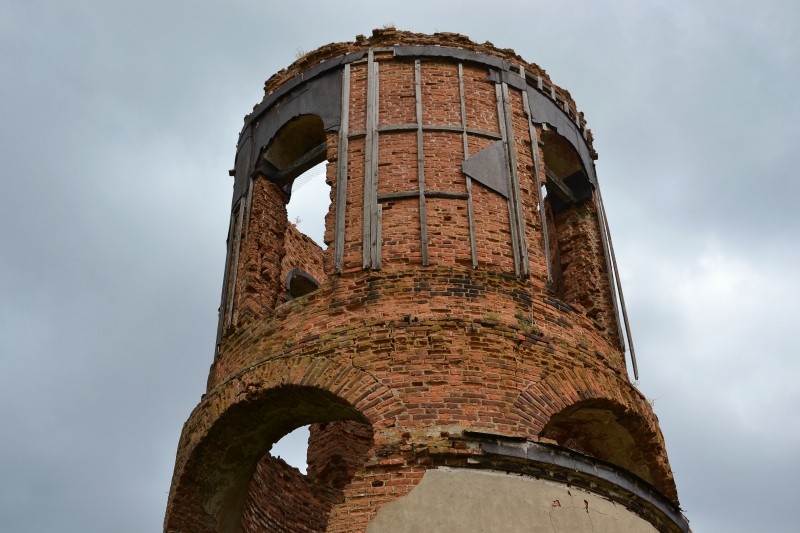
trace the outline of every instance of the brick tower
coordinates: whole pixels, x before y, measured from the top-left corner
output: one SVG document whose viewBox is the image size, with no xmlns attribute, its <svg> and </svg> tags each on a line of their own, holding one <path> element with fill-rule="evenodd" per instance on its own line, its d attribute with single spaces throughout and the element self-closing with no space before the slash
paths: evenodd
<svg viewBox="0 0 800 533">
<path fill-rule="evenodd" d="M 686 532 L 689 525 L 678 509 L 677 494 L 658 423 L 649 403 L 630 383 L 624 358 L 627 326 L 593 161 L 592 138 L 569 93 L 553 84 L 543 70 L 506 50 L 449 33 L 422 35 L 388 29 L 313 51 L 267 80 L 264 99 L 247 117 L 239 139 L 217 347 L 205 394 L 183 428 L 165 521 L 166 532 L 313 532 L 512 531 Z M 324 161 L 330 193 L 323 250 L 287 220 L 286 207 L 295 177 Z M 292 429 L 311 424 L 306 475 L 269 454 L 272 445 Z"/>
</svg>

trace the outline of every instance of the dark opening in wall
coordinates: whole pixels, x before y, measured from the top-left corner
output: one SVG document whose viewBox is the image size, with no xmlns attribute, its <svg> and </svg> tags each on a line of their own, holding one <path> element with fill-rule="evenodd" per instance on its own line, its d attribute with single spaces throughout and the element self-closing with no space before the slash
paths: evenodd
<svg viewBox="0 0 800 533">
<path fill-rule="evenodd" d="M 560 299 L 570 299 L 580 283 L 574 267 L 579 262 L 578 256 L 582 251 L 579 241 L 588 237 L 581 232 L 578 222 L 578 207 L 592 197 L 593 188 L 584 169 L 579 155 L 567 140 L 553 130 L 545 130 L 542 134 L 544 160 L 545 164 L 545 178 L 542 188 L 544 211 L 542 218 L 547 227 L 548 242 L 550 251 L 549 264 L 553 291 Z"/>
<path fill-rule="evenodd" d="M 549 250 L 550 254 L 549 259 L 548 271 L 551 277 L 552 289 L 558 297 L 563 297 L 562 275 L 560 251 L 558 244 L 558 233 L 553 214 L 552 206 L 546 185 L 542 185 L 540 193 L 543 199 L 544 211 L 542 218 L 543 223 L 547 228 L 547 234 Z"/>
<path fill-rule="evenodd" d="M 309 273 L 297 268 L 295 268 L 289 272 L 286 281 L 286 290 L 288 298 L 296 298 L 312 292 L 319 288 L 319 282 Z"/>
<path fill-rule="evenodd" d="M 327 160 L 326 136 L 322 119 L 318 116 L 309 114 L 300 116 L 288 122 L 278 131 L 260 157 L 260 171 L 272 181 L 278 184 L 286 195 L 289 221 L 295 223 L 298 229 L 309 237 L 321 247 L 325 248 L 324 238 L 325 218 L 330 208 L 330 186 L 326 183 Z"/>
<path fill-rule="evenodd" d="M 644 451 L 648 449 L 647 444 L 652 436 L 646 434 L 646 427 L 636 414 L 628 412 L 621 406 L 609 400 L 587 400 L 571 406 L 552 416 L 539 436 L 554 440 L 561 446 L 610 462 L 635 474 L 650 483 L 654 482 L 653 472 L 658 470 Z"/>
</svg>

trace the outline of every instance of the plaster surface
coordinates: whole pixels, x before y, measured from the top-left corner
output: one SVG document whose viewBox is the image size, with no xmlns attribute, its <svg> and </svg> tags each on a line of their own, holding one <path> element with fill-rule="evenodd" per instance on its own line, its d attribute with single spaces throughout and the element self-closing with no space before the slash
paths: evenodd
<svg viewBox="0 0 800 533">
<path fill-rule="evenodd" d="M 456 469 L 436 469 L 427 471 L 419 485 L 407 495 L 382 507 L 367 528 L 367 533 L 407 533 L 449 531 L 491 533 L 523 532 L 534 533 L 590 532 L 597 533 L 658 533 L 652 525 L 620 505 L 583 490 L 552 482 L 499 472 Z"/>
</svg>

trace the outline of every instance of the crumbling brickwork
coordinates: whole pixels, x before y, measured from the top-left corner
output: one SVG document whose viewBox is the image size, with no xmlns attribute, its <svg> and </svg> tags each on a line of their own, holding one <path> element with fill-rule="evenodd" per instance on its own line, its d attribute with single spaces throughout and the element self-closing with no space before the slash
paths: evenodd
<svg viewBox="0 0 800 533">
<path fill-rule="evenodd" d="M 410 494 L 431 467 L 499 469 L 576 484 L 622 504 L 663 531 L 684 531 L 677 514 L 677 495 L 656 416 L 627 376 L 602 203 L 598 197 L 590 133 L 569 94 L 553 84 L 542 70 L 506 50 L 453 34 L 421 35 L 384 29 L 352 43 L 336 43 L 314 51 L 268 80 L 265 99 L 246 120 L 237 156 L 228 261 L 220 315 L 220 336 L 206 394 L 183 429 L 165 526 L 165 531 L 365 531 L 382 505 Z M 331 202 L 327 207 L 324 251 L 287 221 L 285 206 L 292 181 L 310 164 L 326 160 Z M 541 456 L 502 457 L 495 443 L 540 443 L 618 471 L 626 485 L 560 470 Z M 306 476 L 268 455 L 269 448 L 290 429 L 312 423 Z M 303 274 L 303 283 L 291 293 L 291 276 Z"/>
<path fill-rule="evenodd" d="M 308 478 L 322 485 L 340 490 L 348 484 L 363 464 L 372 445 L 373 436 L 371 427 L 367 424 L 354 421 L 335 421 L 324 423 L 311 424 L 307 455 L 307 468 Z"/>
<path fill-rule="evenodd" d="M 242 533 L 270 532 L 281 533 L 310 532 L 324 531 L 331 507 L 336 497 L 335 492 L 309 479 L 298 470 L 286 464 L 283 460 L 266 455 L 258 463 L 250 484 L 242 518 Z"/>
</svg>

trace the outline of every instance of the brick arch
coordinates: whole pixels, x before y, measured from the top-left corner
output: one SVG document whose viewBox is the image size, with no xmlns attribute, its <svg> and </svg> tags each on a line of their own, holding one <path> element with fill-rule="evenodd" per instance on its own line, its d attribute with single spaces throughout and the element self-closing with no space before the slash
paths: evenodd
<svg viewBox="0 0 800 533">
<path fill-rule="evenodd" d="M 389 389 L 367 373 L 348 364 L 321 358 L 299 358 L 271 360 L 249 368 L 215 388 L 194 411 L 186 425 L 177 460 L 165 521 L 165 532 L 187 531 L 232 533 L 237 531 L 251 476 L 258 462 L 277 440 L 294 428 L 314 422 L 352 420 L 369 424 L 376 429 L 394 426 L 394 418 L 404 410 L 402 402 Z"/>
<path fill-rule="evenodd" d="M 248 183 L 241 200 L 244 206 L 239 217 L 238 232 L 241 236 L 241 248 L 238 244 L 229 249 L 228 260 L 232 273 L 227 274 L 225 287 L 234 279 L 235 296 L 229 305 L 236 308 L 224 334 L 230 334 L 230 325 L 237 326 L 265 317 L 288 296 L 285 287 L 287 269 L 303 266 L 305 270 L 315 272 L 317 281 L 324 282 L 323 252 L 318 245 L 289 222 L 287 210 L 295 181 L 318 164 L 324 163 L 338 150 L 336 136 L 327 132 L 325 118 L 307 109 L 294 108 L 293 112 L 287 111 L 265 126 L 271 132 L 260 134 L 253 171 L 248 173 Z M 319 218 L 332 215 L 335 206 L 329 202 L 326 210 L 320 205 Z"/>
<path fill-rule="evenodd" d="M 294 117 L 282 125 L 268 143 L 262 147 L 257 159 L 257 171 L 265 175 L 272 181 L 280 185 L 286 194 L 290 197 L 292 183 L 295 178 L 318 163 L 325 161 L 327 156 L 327 137 L 322 117 L 312 113 L 305 113 Z"/>
<path fill-rule="evenodd" d="M 581 368 L 554 374 L 541 381 L 533 383 L 520 393 L 512 407 L 513 414 L 520 418 L 530 431 L 538 436 L 555 440 L 558 444 L 598 458 L 635 473 L 673 501 L 677 503 L 677 491 L 667 459 L 665 444 L 655 416 L 648 402 L 626 382 L 622 384 L 617 376 L 599 371 Z"/>
</svg>

